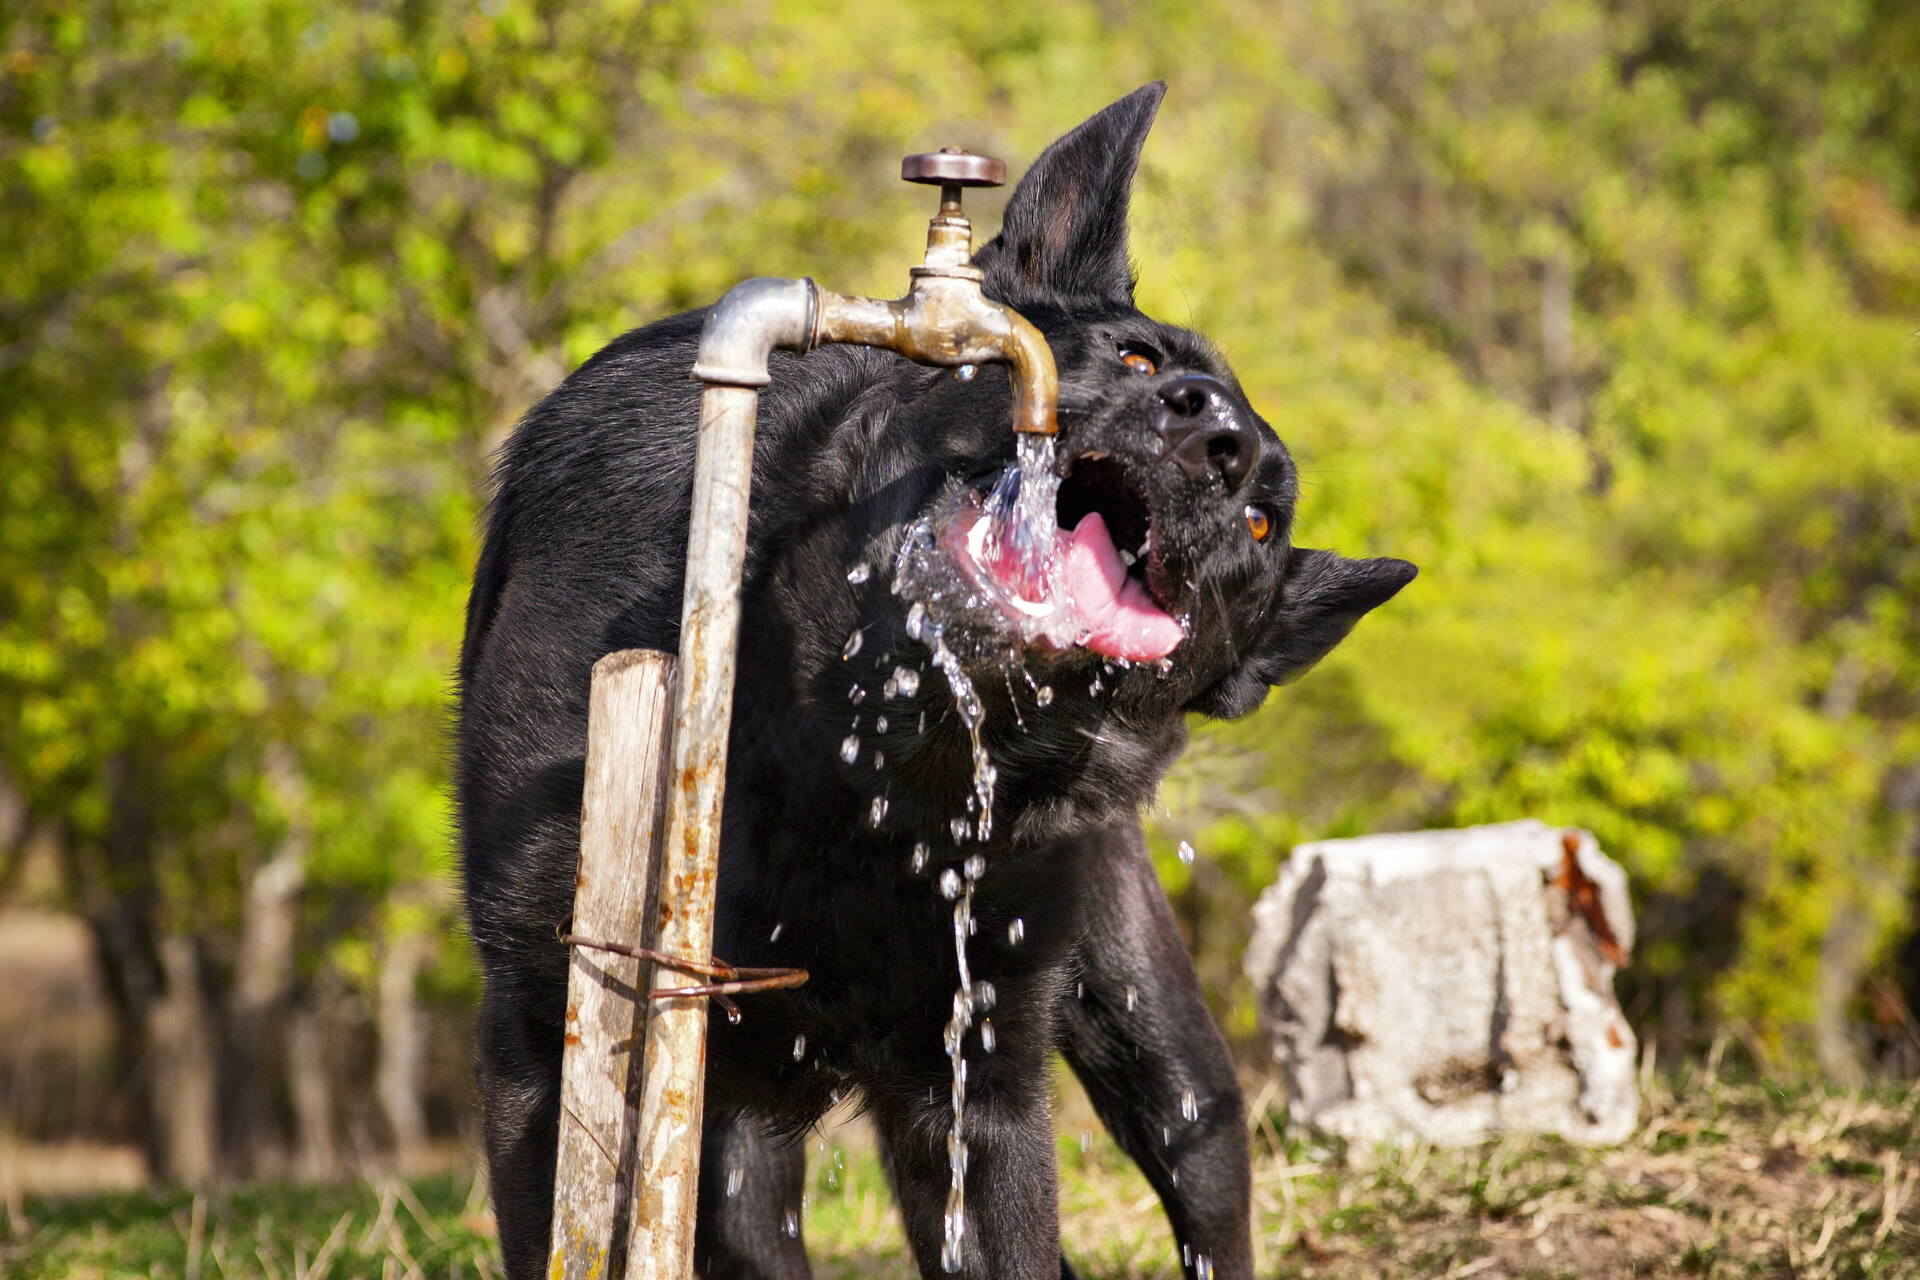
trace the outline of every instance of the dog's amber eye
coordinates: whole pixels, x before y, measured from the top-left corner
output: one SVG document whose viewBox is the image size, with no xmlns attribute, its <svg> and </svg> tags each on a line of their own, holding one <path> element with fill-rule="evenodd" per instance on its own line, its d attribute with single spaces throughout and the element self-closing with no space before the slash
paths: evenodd
<svg viewBox="0 0 1920 1280">
<path fill-rule="evenodd" d="M 1272 516 L 1266 508 L 1257 504 L 1250 504 L 1244 508 L 1244 517 L 1250 532 L 1256 541 L 1263 542 L 1270 536 L 1273 526 Z"/>
<path fill-rule="evenodd" d="M 1151 356 L 1137 349 L 1125 348 L 1120 353 L 1123 363 L 1133 372 L 1143 375 L 1152 375 L 1157 373 L 1157 362 Z"/>
</svg>

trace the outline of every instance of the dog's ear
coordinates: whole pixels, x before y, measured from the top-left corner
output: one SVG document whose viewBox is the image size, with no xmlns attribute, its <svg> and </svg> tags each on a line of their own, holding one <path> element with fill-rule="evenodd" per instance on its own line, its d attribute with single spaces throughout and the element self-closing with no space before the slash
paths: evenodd
<svg viewBox="0 0 1920 1280">
<path fill-rule="evenodd" d="M 1128 256 L 1127 226 L 1130 192 L 1139 154 L 1166 88 L 1158 80 L 1105 108 L 1050 146 L 1024 175 L 1010 198 L 999 234 L 978 252 L 976 263 L 987 273 L 986 292 L 1006 302 L 1045 301 L 1070 304 L 1078 299 L 1131 306 L 1135 282 Z"/>
<path fill-rule="evenodd" d="M 1410 562 L 1391 558 L 1351 560 L 1327 550 L 1292 548 L 1287 572 L 1271 616 L 1255 647 L 1232 672 L 1200 695 L 1191 709 L 1226 720 L 1246 715 L 1260 706 L 1270 688 L 1297 679 L 1334 648 L 1366 613 L 1390 600 L 1419 572 Z"/>
</svg>

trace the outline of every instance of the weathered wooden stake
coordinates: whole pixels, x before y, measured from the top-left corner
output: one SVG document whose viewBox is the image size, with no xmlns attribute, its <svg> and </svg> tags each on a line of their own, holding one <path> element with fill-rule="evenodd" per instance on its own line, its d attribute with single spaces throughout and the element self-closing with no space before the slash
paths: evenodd
<svg viewBox="0 0 1920 1280">
<path fill-rule="evenodd" d="M 615 1280 L 627 1271 L 635 1179 L 640 1164 L 641 1044 L 651 1002 L 635 997 L 651 985 L 651 965 L 603 951 L 573 947 L 570 959 L 554 1216 L 548 1275 L 569 1280 Z M 671 756 L 671 715 L 675 659 L 652 650 L 623 650 L 603 656 L 593 670 L 574 930 L 587 936 L 642 941 L 657 915 L 657 871 L 665 821 L 665 772 Z"/>
</svg>

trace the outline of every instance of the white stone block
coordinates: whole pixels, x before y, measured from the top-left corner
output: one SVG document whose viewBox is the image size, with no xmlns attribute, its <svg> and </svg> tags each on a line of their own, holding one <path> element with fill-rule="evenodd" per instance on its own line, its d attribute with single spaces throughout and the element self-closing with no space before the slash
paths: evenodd
<svg viewBox="0 0 1920 1280">
<path fill-rule="evenodd" d="M 1300 845 L 1255 908 L 1255 930 L 1245 965 L 1290 1096 L 1290 1124 L 1362 1144 L 1420 1139 L 1452 1146 L 1511 1132 L 1548 1133 L 1591 1145 L 1619 1142 L 1633 1131 L 1638 1111 L 1635 1040 L 1615 1000 L 1612 978 L 1632 947 L 1633 925 L 1626 876 L 1586 832 L 1518 821 L 1481 827 L 1323 841 Z"/>
</svg>

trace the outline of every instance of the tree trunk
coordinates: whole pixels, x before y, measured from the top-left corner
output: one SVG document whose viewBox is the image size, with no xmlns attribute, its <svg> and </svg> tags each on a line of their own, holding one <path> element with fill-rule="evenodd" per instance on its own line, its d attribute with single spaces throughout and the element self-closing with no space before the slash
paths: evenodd
<svg viewBox="0 0 1920 1280">
<path fill-rule="evenodd" d="M 401 1173 L 419 1168 L 425 1152 L 427 1133 L 424 1105 L 421 1098 L 422 1026 L 417 1006 L 417 982 L 428 956 L 428 939 L 416 932 L 391 934 L 379 977 L 377 1094 L 391 1136 L 394 1165 Z"/>
<path fill-rule="evenodd" d="M 202 985 L 202 961 L 193 939 L 173 934 L 160 941 L 159 952 L 165 985 L 164 995 L 149 1008 L 146 1022 L 148 1114 L 152 1128 L 152 1149 L 158 1156 L 156 1172 L 162 1177 L 192 1186 L 208 1185 L 220 1173 L 218 1029 Z"/>
<path fill-rule="evenodd" d="M 265 772 L 291 817 L 290 829 L 272 858 L 254 872 L 247 886 L 240 944 L 230 1005 L 230 1032 L 228 1039 L 225 1132 L 230 1162 L 254 1176 L 281 1176 L 290 1164 L 288 1124 L 280 1088 L 297 1062 L 287 1052 L 287 1020 L 294 987 L 300 896 L 305 884 L 308 843 L 304 822 L 303 787 L 289 750 L 277 743 L 268 747 Z"/>
<path fill-rule="evenodd" d="M 1541 265 L 1540 336 L 1545 378 L 1545 405 L 1549 419 L 1557 426 L 1567 430 L 1581 430 L 1583 415 L 1575 371 L 1573 319 L 1573 277 L 1567 249 L 1563 246 L 1546 256 Z"/>
<path fill-rule="evenodd" d="M 323 985 L 316 984 L 302 1001 L 293 1007 L 286 1021 L 287 1079 L 297 1136 L 296 1175 L 310 1181 L 332 1180 L 340 1175 L 342 1165 L 335 1127 L 335 1102 L 326 1023 L 330 999 Z"/>
</svg>

